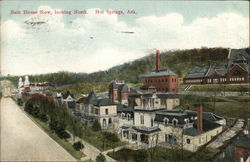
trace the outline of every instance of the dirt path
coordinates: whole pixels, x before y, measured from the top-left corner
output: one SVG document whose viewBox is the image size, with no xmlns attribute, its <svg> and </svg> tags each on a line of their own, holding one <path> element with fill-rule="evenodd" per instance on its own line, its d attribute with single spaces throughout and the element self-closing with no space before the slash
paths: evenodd
<svg viewBox="0 0 250 162">
<path fill-rule="evenodd" d="M 77 161 L 73 157 L 58 144 L 53 140 L 42 130 L 27 117 L 20 109 L 12 99 L 8 98 L 2 98 L 1 101 L 1 145 L 0 153 L 1 161 Z"/>
<path fill-rule="evenodd" d="M 222 146 L 226 140 L 228 140 L 234 137 L 239 131 L 243 129 L 244 123 L 244 119 L 238 119 L 234 126 L 228 130 L 224 132 L 216 138 L 216 140 L 209 144 L 207 147 L 210 147 L 216 149 Z"/>
</svg>

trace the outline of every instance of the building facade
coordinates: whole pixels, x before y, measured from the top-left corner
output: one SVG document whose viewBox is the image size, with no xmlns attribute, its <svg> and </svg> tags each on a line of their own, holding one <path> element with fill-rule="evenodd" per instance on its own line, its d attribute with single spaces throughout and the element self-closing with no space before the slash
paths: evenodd
<svg viewBox="0 0 250 162">
<path fill-rule="evenodd" d="M 95 93 L 93 92 L 92 92 L 86 97 L 80 98 L 76 103 L 76 111 L 81 114 L 82 118 L 87 120 L 89 119 L 98 120 L 103 130 L 104 129 L 117 129 L 115 128 L 119 125 L 118 124 L 117 105 L 118 104 L 116 104 L 110 100 L 105 98 L 103 99 L 98 99 Z"/>
<path fill-rule="evenodd" d="M 154 86 L 157 92 L 177 92 L 178 90 L 178 75 L 170 70 L 171 69 L 160 69 L 160 52 L 158 49 L 156 52 L 156 69 L 153 71 L 149 73 L 144 75 L 144 85 L 147 86 Z"/>
<path fill-rule="evenodd" d="M 249 48 L 247 49 L 233 49 L 229 51 L 229 53 L 228 58 L 226 63 L 223 63 L 206 67 L 195 67 L 188 73 L 186 75 L 183 80 L 184 85 L 185 84 L 234 84 L 249 83 L 250 81 L 250 53 Z"/>
<path fill-rule="evenodd" d="M 128 103 L 128 99 L 129 89 L 127 85 L 125 84 L 125 80 L 123 79 L 117 78 L 113 80 L 109 86 L 109 99 L 113 102 L 115 102 L 127 105 Z"/>
</svg>

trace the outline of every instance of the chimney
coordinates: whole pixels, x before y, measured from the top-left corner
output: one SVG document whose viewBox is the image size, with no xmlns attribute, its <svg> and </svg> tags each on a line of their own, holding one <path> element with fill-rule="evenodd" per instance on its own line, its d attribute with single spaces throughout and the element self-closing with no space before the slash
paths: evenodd
<svg viewBox="0 0 250 162">
<path fill-rule="evenodd" d="M 198 116 L 197 121 L 197 129 L 202 131 L 202 106 L 200 103 L 200 107 L 199 105 L 197 112 L 197 118 Z"/>
<path fill-rule="evenodd" d="M 159 72 L 160 70 L 160 50 L 156 50 L 156 72 Z"/>
</svg>

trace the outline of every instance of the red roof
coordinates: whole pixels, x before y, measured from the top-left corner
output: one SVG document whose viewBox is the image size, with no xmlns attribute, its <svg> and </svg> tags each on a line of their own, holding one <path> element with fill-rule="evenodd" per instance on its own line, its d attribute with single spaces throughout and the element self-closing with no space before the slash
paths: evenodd
<svg viewBox="0 0 250 162">
<path fill-rule="evenodd" d="M 27 93 L 31 91 L 29 87 L 25 87 L 22 91 L 22 92 Z"/>
</svg>

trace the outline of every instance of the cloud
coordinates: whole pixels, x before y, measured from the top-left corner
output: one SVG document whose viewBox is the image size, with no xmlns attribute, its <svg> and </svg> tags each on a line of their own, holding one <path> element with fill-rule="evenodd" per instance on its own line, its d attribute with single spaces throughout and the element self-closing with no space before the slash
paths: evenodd
<svg viewBox="0 0 250 162">
<path fill-rule="evenodd" d="M 27 31 L 17 22 L 16 22 L 13 20 L 8 20 L 4 22 L 3 22 L 1 26 L 1 34 L 5 41 L 9 40 L 10 41 L 17 38 L 21 38 L 25 36 Z"/>
<path fill-rule="evenodd" d="M 215 47 L 221 46 L 223 47 L 238 48 L 247 47 L 249 44 L 249 18 L 243 16 L 238 14 L 232 13 L 222 13 L 215 16 L 211 18 L 205 17 L 199 17 L 189 24 L 184 24 L 183 21 L 184 20 L 183 16 L 177 13 L 171 13 L 161 17 L 151 16 L 141 17 L 136 20 L 137 24 L 136 30 L 144 32 L 139 36 L 143 39 L 152 40 L 149 45 L 161 48 L 173 49 L 178 48 L 182 49 L 191 48 L 198 48 L 202 46 Z"/>
<path fill-rule="evenodd" d="M 220 47 L 240 48 L 249 46 L 249 18 L 235 13 L 221 13 L 212 17 L 198 17 L 189 23 L 185 23 L 185 16 L 175 12 L 159 16 L 153 15 L 140 17 L 135 20 L 135 24 L 129 25 L 125 20 L 121 21 L 118 15 L 96 15 L 95 12 L 99 8 L 93 8 L 88 10 L 89 14 L 69 20 L 64 18 L 66 15 L 43 15 L 37 14 L 29 16 L 25 20 L 36 21 L 34 22 L 44 21 L 45 23 L 39 24 L 38 28 L 34 25 L 25 23 L 20 21 L 8 20 L 2 23 L 1 27 L 2 41 L 6 43 L 3 48 L 4 58 L 3 65 L 5 70 L 4 74 L 11 73 L 15 74 L 32 73 L 45 73 L 65 70 L 79 72 L 90 72 L 107 69 L 118 64 L 136 59 L 148 54 L 148 51 L 157 48 L 161 50 L 174 49 L 183 49 L 198 48 L 202 46 L 213 47 Z M 54 9 L 49 6 L 41 6 L 36 10 L 46 10 L 53 11 Z M 120 31 L 130 31 L 134 34 L 125 34 Z"/>
</svg>

